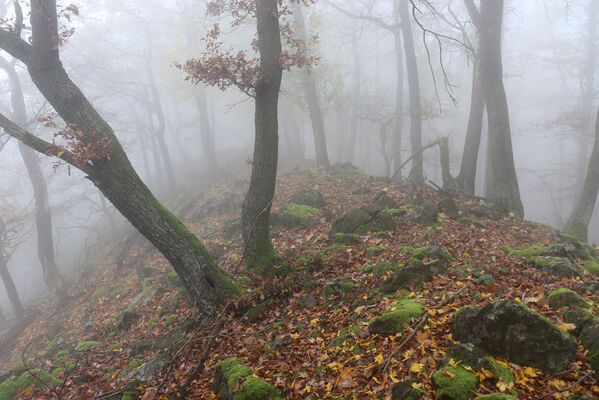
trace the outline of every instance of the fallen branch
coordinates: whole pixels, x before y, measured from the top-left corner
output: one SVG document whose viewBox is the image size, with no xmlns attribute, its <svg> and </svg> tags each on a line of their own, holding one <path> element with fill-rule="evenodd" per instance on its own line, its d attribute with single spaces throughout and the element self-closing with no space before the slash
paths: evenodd
<svg viewBox="0 0 599 400">
<path fill-rule="evenodd" d="M 591 375 L 592 371 L 590 371 L 585 374 L 573 384 L 569 386 L 554 390 L 554 391 L 545 394 L 537 399 L 538 400 L 542 400 L 554 394 L 567 391 L 577 386 L 585 379 Z"/>
<path fill-rule="evenodd" d="M 380 366 L 380 371 L 383 372 L 387 369 L 394 355 L 400 351 L 415 335 L 426 323 L 429 315 L 427 311 L 421 318 L 419 322 L 412 328 L 412 331 L 391 353 Z M 454 301 L 461 292 L 462 292 L 469 286 L 465 285 L 452 295 L 447 297 L 445 301 L 433 309 L 438 309 Z"/>
<path fill-rule="evenodd" d="M 408 163 L 409 162 L 415 157 L 419 155 L 429 148 L 430 148 L 436 145 L 440 144 L 440 143 L 442 139 L 438 139 L 422 147 L 416 152 L 414 153 L 399 166 L 396 170 L 391 177 L 392 181 Z"/>
</svg>

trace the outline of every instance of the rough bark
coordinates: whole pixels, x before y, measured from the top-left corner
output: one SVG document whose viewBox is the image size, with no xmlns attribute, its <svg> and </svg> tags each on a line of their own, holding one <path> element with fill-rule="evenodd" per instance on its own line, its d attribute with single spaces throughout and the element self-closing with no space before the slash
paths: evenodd
<svg viewBox="0 0 599 400">
<path fill-rule="evenodd" d="M 202 152 L 207 171 L 212 172 L 218 168 L 216 156 L 213 132 L 210 125 L 206 94 L 202 88 L 195 98 L 200 120 L 200 137 L 202 145 Z"/>
<path fill-rule="evenodd" d="M 597 195 L 599 188 L 599 109 L 598 111 L 595 129 L 595 135 L 594 144 L 591 156 L 585 178 L 582 193 L 579 198 L 577 204 L 567 222 L 564 230 L 575 236 L 582 241 L 587 241 L 588 231 L 588 226 L 591 219 L 596 202 Z"/>
<path fill-rule="evenodd" d="M 326 168 L 330 166 L 327 148 L 323 116 L 315 78 L 310 69 L 302 69 L 303 79 L 302 85 L 307 104 L 308 106 L 314 140 L 317 164 Z M 296 26 L 295 34 L 297 38 L 307 44 L 307 37 L 304 19 L 300 4 L 293 2 L 291 5 Z"/>
<path fill-rule="evenodd" d="M 402 154 L 401 154 L 403 126 L 403 92 L 404 90 L 403 55 L 401 39 L 401 29 L 397 28 L 393 30 L 395 59 L 396 63 L 396 74 L 395 113 L 394 122 L 393 145 L 393 168 L 397 169 L 402 162 Z M 399 8 L 399 0 L 394 0 L 394 7 L 395 25 L 399 25 L 400 20 L 398 6 Z M 401 180 L 401 171 L 397 178 Z"/>
<path fill-rule="evenodd" d="M 281 44 L 277 0 L 262 0 L 256 3 L 256 7 L 258 38 L 262 74 L 257 81 L 255 91 L 255 139 L 250 186 L 243 203 L 242 210 L 242 234 L 245 245 L 245 255 L 248 268 L 267 274 L 275 272 L 274 267 L 281 261 L 281 257 L 275 251 L 269 238 L 269 217 L 275 190 L 276 181 L 278 150 L 278 122 L 277 118 L 278 98 L 282 75 L 282 70 L 279 59 L 281 51 Z"/>
<path fill-rule="evenodd" d="M 17 291 L 16 287 L 8 269 L 7 261 L 8 263 L 3 241 L 5 229 L 3 220 L 0 219 L 0 277 L 2 280 L 4 285 L 10 302 L 16 317 L 19 318 L 23 317 L 25 312 L 24 308 Z"/>
<path fill-rule="evenodd" d="M 424 178 L 423 157 L 420 149 L 422 146 L 422 120 L 420 90 L 416 55 L 410 16 L 409 9 L 409 0 L 399 0 L 399 7 L 398 9 L 401 21 L 401 25 L 406 63 L 406 67 L 409 91 L 410 131 L 410 137 L 412 157 L 412 166 L 409 174 L 409 178 L 412 182 L 419 183 L 424 183 Z"/>
<path fill-rule="evenodd" d="M 474 58 L 470 110 L 467 131 L 462 157 L 460 171 L 456 179 L 456 183 L 460 189 L 470 196 L 474 196 L 475 192 L 475 186 L 477 165 L 481 139 L 485 104 L 480 76 L 480 61 L 477 53 Z"/>
<path fill-rule="evenodd" d="M 38 257 L 42 268 L 44 280 L 49 289 L 59 298 L 63 298 L 65 294 L 63 280 L 59 273 L 54 253 L 54 244 L 52 228 L 52 217 L 48 202 L 48 190 L 45 178 L 42 171 L 39 159 L 35 152 L 19 141 L 19 148 L 33 188 L 34 196 Z M 8 75 L 11 87 L 11 103 L 13 110 L 13 117 L 16 123 L 23 127 L 27 122 L 26 108 L 22 89 L 19 78 L 13 65 L 4 59 L 0 57 L 0 65 Z"/>
<path fill-rule="evenodd" d="M 66 123 L 77 126 L 84 133 L 83 140 L 89 140 L 86 134 L 93 131 L 112 142 L 113 149 L 110 160 L 91 160 L 86 164 L 79 167 L 115 206 L 171 263 L 189 294 L 193 297 L 199 309 L 206 314 L 213 314 L 224 300 L 239 290 L 224 271 L 217 266 L 203 245 L 180 221 L 157 200 L 135 172 L 112 129 L 102 118 L 75 84 L 69 78 L 62 65 L 54 38 L 58 37 L 57 27 L 56 2 L 52 0 L 33 0 L 31 4 L 32 10 L 31 15 L 32 41 L 31 45 L 5 30 L 0 30 L 0 47 L 25 63 L 36 86 Z M 50 154 L 51 145 L 25 131 L 0 114 L 0 124 L 7 133 L 43 154 Z M 59 156 L 64 160 L 77 165 L 67 151 Z"/>
<path fill-rule="evenodd" d="M 520 196 L 518 183 L 513 156 L 508 106 L 503 81 L 501 46 L 501 31 L 503 16 L 503 0 L 481 0 L 480 21 L 479 33 L 480 37 L 481 80 L 486 103 L 489 132 L 489 160 L 492 179 L 488 183 L 486 197 L 500 210 L 504 212 L 513 212 L 523 218 L 524 211 Z"/>
</svg>

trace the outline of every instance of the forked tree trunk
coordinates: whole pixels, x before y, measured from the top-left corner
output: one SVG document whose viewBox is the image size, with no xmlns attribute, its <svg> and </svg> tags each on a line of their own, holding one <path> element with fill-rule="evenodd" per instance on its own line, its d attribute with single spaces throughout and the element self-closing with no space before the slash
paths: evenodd
<svg viewBox="0 0 599 400">
<path fill-rule="evenodd" d="M 201 311 L 209 315 L 213 314 L 221 303 L 240 291 L 227 274 L 217 266 L 200 241 L 169 211 L 157 200 L 136 173 L 110 126 L 101 117 L 66 73 L 59 58 L 59 48 L 54 41 L 58 36 L 56 6 L 55 0 L 33 0 L 31 15 L 32 41 L 31 45 L 6 30 L 0 30 L 0 47 L 25 63 L 35 84 L 65 122 L 83 131 L 83 141 L 90 141 L 91 131 L 112 142 L 111 159 L 93 160 L 79 167 L 128 220 L 170 261 L 186 289 Z M 48 154 L 51 150 L 51 145 L 34 137 L 0 115 L 0 125 L 4 127 L 5 131 L 39 151 Z M 63 153 L 61 157 L 74 163 L 68 153 Z"/>
<path fill-rule="evenodd" d="M 282 259 L 274 249 L 269 236 L 269 217 L 275 190 L 277 169 L 278 147 L 278 122 L 277 118 L 278 98 L 282 75 L 282 70 L 279 58 L 281 53 L 281 45 L 278 8 L 278 0 L 261 0 L 256 3 L 257 24 L 261 74 L 255 87 L 255 139 L 250 186 L 242 205 L 242 231 L 245 247 L 245 254 L 248 267 L 264 274 L 271 274 L 277 272 L 275 267 L 281 264 Z"/>
<path fill-rule="evenodd" d="M 569 218 L 564 230 L 569 233 L 575 236 L 580 240 L 584 241 L 588 241 L 588 226 L 594 210 L 599 187 L 599 110 L 598 110 L 595 129 L 595 134 L 594 145 L 585 178 L 582 193 L 575 208 Z"/>
<path fill-rule="evenodd" d="M 59 273 L 54 253 L 54 244 L 52 228 L 52 217 L 48 202 L 48 189 L 37 154 L 19 141 L 19 148 L 33 188 L 34 196 L 38 257 L 41 265 L 45 283 L 55 296 L 60 299 L 64 298 L 65 294 L 63 280 Z M 26 108 L 20 80 L 12 64 L 0 57 L 0 65 L 8 75 L 11 87 L 11 103 L 13 110 L 13 116 L 16 123 L 23 127 L 27 123 Z"/>
<path fill-rule="evenodd" d="M 524 214 L 523 206 L 520 197 L 518 182 L 513 157 L 508 106 L 503 81 L 501 46 L 501 31 L 503 16 L 503 0 L 481 0 L 481 7 L 479 19 L 481 78 L 487 109 L 489 136 L 489 159 L 491 174 L 491 179 L 488 183 L 486 197 L 500 210 L 504 212 L 513 212 L 521 218 Z"/>
<path fill-rule="evenodd" d="M 309 69 L 302 70 L 303 80 L 302 84 L 306 100 L 308 106 L 314 140 L 317 164 L 326 168 L 330 166 L 327 148 L 323 116 L 315 78 Z M 297 38 L 307 44 L 307 36 L 303 14 L 301 8 L 301 4 L 293 2 L 291 5 L 295 22 L 297 26 L 295 31 Z"/>
<path fill-rule="evenodd" d="M 473 74 L 471 96 L 470 112 L 468 121 L 467 132 L 462 157 L 460 171 L 456 179 L 456 183 L 460 189 L 470 196 L 475 196 L 475 186 L 477 166 L 481 139 L 485 104 L 480 76 L 480 60 L 477 53 L 474 57 Z"/>
<path fill-rule="evenodd" d="M 422 146 L 422 118 L 419 79 L 416 55 L 410 17 L 409 6 L 409 0 L 399 0 L 399 11 L 403 36 L 404 49 L 406 60 L 406 66 L 409 90 L 410 126 L 410 137 L 412 157 L 412 166 L 409 174 L 409 178 L 412 182 L 419 183 L 423 183 L 424 179 L 423 156 L 420 150 Z"/>
</svg>

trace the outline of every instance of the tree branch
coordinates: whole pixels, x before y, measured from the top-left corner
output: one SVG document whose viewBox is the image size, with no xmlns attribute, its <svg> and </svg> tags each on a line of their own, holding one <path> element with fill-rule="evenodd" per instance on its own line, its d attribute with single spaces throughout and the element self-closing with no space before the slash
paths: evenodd
<svg viewBox="0 0 599 400">
<path fill-rule="evenodd" d="M 464 3 L 472 20 L 473 24 L 478 28 L 476 29 L 480 29 L 480 12 L 477 8 L 473 1 L 474 0 L 464 0 Z"/>
<path fill-rule="evenodd" d="M 31 45 L 22 39 L 16 36 L 14 32 L 10 32 L 5 29 L 0 29 L 0 48 L 7 52 L 7 53 L 23 62 L 24 64 L 29 65 L 31 61 L 31 57 L 32 53 Z"/>
<path fill-rule="evenodd" d="M 360 15 L 351 13 L 347 11 L 335 4 L 329 1 L 324 1 L 342 13 L 351 18 L 365 20 L 373 23 L 382 28 L 393 32 L 394 31 L 400 28 L 400 24 L 387 24 L 380 18 L 375 17 L 367 15 Z"/>
</svg>

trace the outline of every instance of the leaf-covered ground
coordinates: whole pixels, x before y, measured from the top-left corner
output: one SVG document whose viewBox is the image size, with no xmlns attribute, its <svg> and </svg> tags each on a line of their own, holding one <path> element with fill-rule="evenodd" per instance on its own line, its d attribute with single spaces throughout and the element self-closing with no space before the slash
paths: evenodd
<svg viewBox="0 0 599 400">
<path fill-rule="evenodd" d="M 436 227 L 410 223 L 404 216 L 394 217 L 398 227 L 386 235 L 364 234 L 357 245 L 335 245 L 329 234 L 331 220 L 352 208 L 369 205 L 376 194 L 382 191 L 409 210 L 414 189 L 370 177 L 354 169 L 338 167 L 328 172 L 296 168 L 281 172 L 273 207 L 278 210 L 298 189 L 317 189 L 325 195 L 326 205 L 315 217 L 317 226 L 301 229 L 273 228 L 273 243 L 295 270 L 284 279 L 263 281 L 254 276 L 242 280 L 249 292 L 233 304 L 239 312 L 231 316 L 218 335 L 199 374 L 188 389 L 188 398 L 219 398 L 210 390 L 216 363 L 230 357 L 240 357 L 260 377 L 276 386 L 284 397 L 298 399 L 389 399 L 393 385 L 400 381 L 413 380 L 413 387 L 421 388 L 433 399 L 435 390 L 431 377 L 453 342 L 450 330 L 455 310 L 466 305 L 484 305 L 498 299 L 515 299 L 538 311 L 566 330 L 572 329 L 559 318 L 559 310 L 550 309 L 545 294 L 547 290 L 578 285 L 582 279 L 556 278 L 533 268 L 500 248 L 552 243 L 555 234 L 550 228 L 504 215 L 496 219 L 478 217 L 479 227 L 441 215 Z M 177 392 L 199 363 L 213 325 L 190 327 L 174 350 L 136 347 L 138 343 L 156 341 L 180 325 L 198 320 L 198 314 L 189 304 L 182 290 L 166 283 L 170 266 L 159 254 L 142 241 L 132 246 L 121 269 L 114 261 L 123 240 L 118 240 L 101 253 L 108 255 L 88 265 L 88 273 L 72 285 L 73 300 L 60 309 L 54 300 L 44 299 L 35 305 L 36 319 L 18 338 L 18 343 L 2 350 L 0 371 L 25 368 L 47 371 L 62 381 L 53 387 L 42 377 L 18 392 L 17 399 L 67 398 L 71 399 L 120 398 L 120 393 L 136 390 L 142 399 L 165 399 Z M 186 190 L 171 204 L 209 248 L 221 248 L 220 266 L 234 272 L 242 258 L 239 233 L 226 240 L 222 233 L 234 216 L 245 191 L 246 172 L 226 172 L 206 187 Z M 536 369 L 500 361 L 517 376 L 514 384 L 495 380 L 489 371 L 477 371 L 481 384 L 478 394 L 518 391 L 518 398 L 535 399 L 554 392 L 549 398 L 566 398 L 572 394 L 599 396 L 584 350 L 580 347 L 575 360 L 562 374 L 551 376 Z M 389 262 L 400 266 L 411 257 L 405 246 L 417 248 L 430 245 L 444 246 L 455 258 L 446 273 L 421 286 L 383 297 L 376 290 L 390 273 L 376 274 L 364 266 Z M 419 298 L 428 311 L 428 321 L 393 358 L 386 369 L 381 368 L 387 358 L 412 331 L 414 323 L 406 325 L 404 331 L 394 336 L 370 335 L 367 322 L 404 298 Z M 167 361 L 151 381 L 139 385 L 128 374 L 160 352 Z M 325 299 L 321 294 L 326 281 L 343 276 L 356 284 L 350 292 Z M 138 317 L 127 332 L 118 327 L 120 317 L 137 296 L 133 311 Z M 315 307 L 303 307 L 300 300 L 311 293 L 317 301 Z M 439 192 L 420 190 L 425 199 L 441 200 Z M 598 292 L 582 295 L 591 304 L 599 304 Z M 476 201 L 458 200 L 461 209 L 478 206 Z M 366 252 L 371 246 L 383 246 L 379 255 Z M 597 281 L 597 277 L 585 272 L 583 281 Z M 156 268 L 142 272 L 144 264 Z M 446 301 L 459 291 L 454 301 Z M 248 276 L 241 270 L 237 276 Z"/>
</svg>

